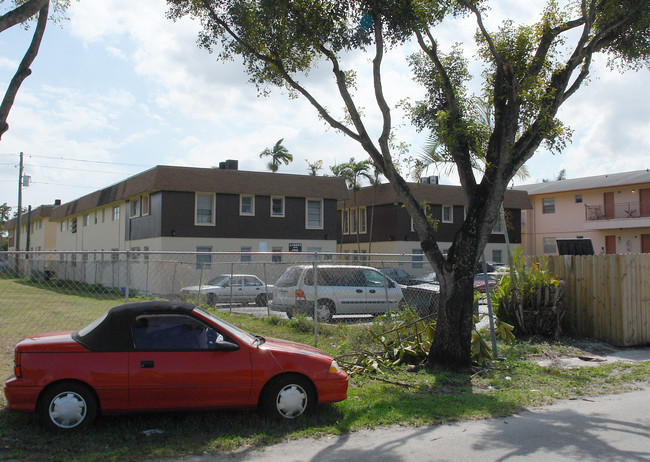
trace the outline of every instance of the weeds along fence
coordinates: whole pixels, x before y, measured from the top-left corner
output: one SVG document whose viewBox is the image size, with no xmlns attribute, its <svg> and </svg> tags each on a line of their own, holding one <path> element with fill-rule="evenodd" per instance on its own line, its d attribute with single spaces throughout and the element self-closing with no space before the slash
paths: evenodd
<svg viewBox="0 0 650 462">
<path fill-rule="evenodd" d="M 414 276 L 420 276 L 432 271 L 422 255 L 334 254 L 323 253 L 157 252 L 114 251 L 92 252 L 53 252 L 0 252 L 0 340 L 3 356 L 11 356 L 15 343 L 25 336 L 40 332 L 80 329 L 112 307 L 125 302 L 157 299 L 182 300 L 198 303 L 208 303 L 218 309 L 248 313 L 263 316 L 275 315 L 283 317 L 287 314 L 275 311 L 272 300 L 273 285 L 288 267 L 298 265 L 360 265 L 386 271 L 390 268 L 404 270 Z M 339 288 L 340 306 L 350 306 L 352 311 L 367 312 L 369 302 L 377 313 L 386 312 L 391 293 L 381 287 L 358 287 L 365 283 L 357 282 Z M 216 299 L 212 299 L 206 288 L 222 276 L 235 276 L 230 287 Z M 429 306 L 434 302 L 431 292 L 408 294 L 411 303 Z M 372 300 L 362 299 L 370 293 L 376 298 Z M 316 291 L 320 279 L 316 278 Z"/>
<path fill-rule="evenodd" d="M 650 254 L 630 254 L 626 255 L 563 256 L 548 257 L 548 267 L 550 272 L 566 283 L 567 316 L 579 334 L 599 339 L 618 346 L 646 345 L 650 343 Z"/>
</svg>

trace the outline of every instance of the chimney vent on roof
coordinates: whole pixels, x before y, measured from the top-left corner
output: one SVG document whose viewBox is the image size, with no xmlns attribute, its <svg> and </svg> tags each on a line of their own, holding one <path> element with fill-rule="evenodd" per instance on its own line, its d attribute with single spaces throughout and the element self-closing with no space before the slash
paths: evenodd
<svg viewBox="0 0 650 462">
<path fill-rule="evenodd" d="M 236 170 L 238 170 L 238 160 L 227 160 L 224 162 L 220 162 L 219 165 L 219 169 Z"/>
<path fill-rule="evenodd" d="M 439 184 L 439 181 L 438 176 L 431 176 L 427 177 L 423 177 L 420 179 L 420 183 L 423 184 Z"/>
<path fill-rule="evenodd" d="M 55 199 L 54 204 L 56 206 L 60 206 L 61 204 L 61 200 L 59 199 Z"/>
</svg>

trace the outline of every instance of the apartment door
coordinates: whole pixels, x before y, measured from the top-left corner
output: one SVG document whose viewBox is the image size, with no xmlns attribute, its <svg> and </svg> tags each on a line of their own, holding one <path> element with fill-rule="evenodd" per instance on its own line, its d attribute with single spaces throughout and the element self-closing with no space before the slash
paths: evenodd
<svg viewBox="0 0 650 462">
<path fill-rule="evenodd" d="M 641 189 L 639 192 L 639 198 L 640 216 L 645 217 L 650 216 L 650 189 Z"/>
<path fill-rule="evenodd" d="M 615 209 L 614 196 L 614 192 L 608 192 L 604 194 L 604 206 L 605 218 L 610 219 L 615 218 Z"/>
<path fill-rule="evenodd" d="M 607 235 L 609 236 L 605 236 L 605 253 L 608 254 L 616 254 L 616 236 L 614 235 Z"/>
<path fill-rule="evenodd" d="M 650 253 L 650 234 L 642 234 L 641 237 L 641 252 L 644 253 Z"/>
</svg>

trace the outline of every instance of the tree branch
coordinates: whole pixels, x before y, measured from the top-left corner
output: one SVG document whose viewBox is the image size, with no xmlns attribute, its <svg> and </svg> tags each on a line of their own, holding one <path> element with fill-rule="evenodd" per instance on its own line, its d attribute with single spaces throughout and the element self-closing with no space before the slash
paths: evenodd
<svg viewBox="0 0 650 462">
<path fill-rule="evenodd" d="M 49 1 L 45 1 L 44 6 L 40 9 L 36 28 L 31 43 L 22 60 L 14 76 L 11 81 L 0 106 L 0 139 L 8 129 L 7 119 L 12 106 L 13 106 L 18 91 L 22 83 L 31 73 L 30 67 L 38 53 L 48 19 Z"/>
<path fill-rule="evenodd" d="M 17 24 L 24 22 L 42 10 L 49 2 L 49 0 L 30 0 L 15 8 L 4 15 L 0 16 L 0 32 L 1 32 Z"/>
</svg>

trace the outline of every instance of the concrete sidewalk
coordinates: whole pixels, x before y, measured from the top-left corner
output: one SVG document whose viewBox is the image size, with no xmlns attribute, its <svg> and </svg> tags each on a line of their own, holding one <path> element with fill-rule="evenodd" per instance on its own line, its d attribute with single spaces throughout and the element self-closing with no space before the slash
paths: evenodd
<svg viewBox="0 0 650 462">
<path fill-rule="evenodd" d="M 248 450 L 235 454 L 188 457 L 181 460 L 195 462 L 266 462 L 275 461 L 298 462 L 313 461 L 346 462 L 384 461 L 393 462 L 432 461 L 524 461 L 528 462 L 601 461 L 650 461 L 650 390 L 648 382 L 645 389 L 624 394 L 563 401 L 553 405 L 531 409 L 509 417 L 425 427 L 394 427 L 363 431 L 318 439 L 310 438 L 292 440 L 257 450 Z"/>
</svg>

